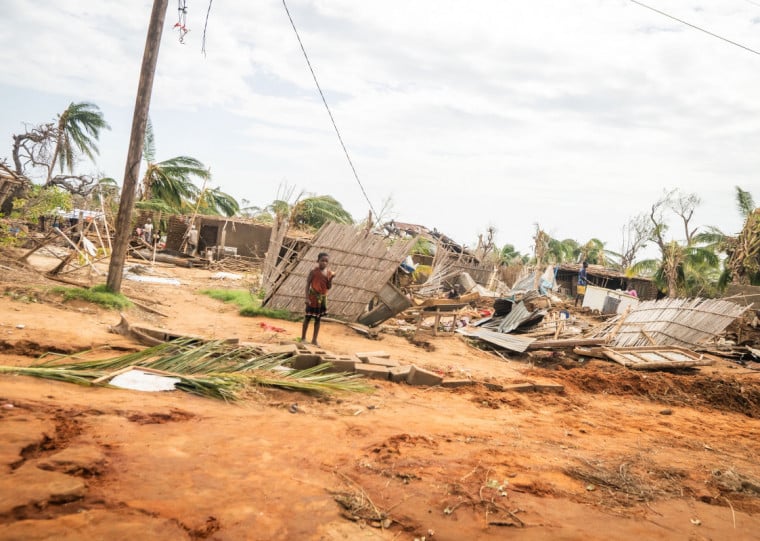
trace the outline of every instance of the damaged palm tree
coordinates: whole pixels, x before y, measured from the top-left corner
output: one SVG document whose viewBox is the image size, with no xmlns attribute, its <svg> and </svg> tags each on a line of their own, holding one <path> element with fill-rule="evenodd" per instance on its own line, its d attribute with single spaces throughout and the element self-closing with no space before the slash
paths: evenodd
<svg viewBox="0 0 760 541">
<path fill-rule="evenodd" d="M 738 237 L 729 240 L 727 251 L 729 255 L 726 265 L 730 273 L 732 282 L 739 285 L 755 285 L 760 284 L 760 207 L 748 214 L 743 228 Z"/>
<path fill-rule="evenodd" d="M 276 354 L 262 354 L 257 347 L 233 345 L 223 341 L 212 341 L 199 344 L 195 339 L 181 339 L 110 359 L 67 362 L 76 359 L 77 355 L 60 358 L 28 367 L 0 367 L 0 374 L 13 374 L 30 376 L 85 385 L 107 384 L 111 377 L 130 369 L 145 369 L 179 379 L 176 388 L 196 395 L 232 401 L 241 399 L 246 389 L 258 386 L 273 387 L 296 391 L 325 394 L 333 392 L 367 392 L 371 389 L 360 376 L 337 373 L 326 373 L 330 365 L 324 364 L 303 370 L 286 369 L 287 357 Z"/>
</svg>

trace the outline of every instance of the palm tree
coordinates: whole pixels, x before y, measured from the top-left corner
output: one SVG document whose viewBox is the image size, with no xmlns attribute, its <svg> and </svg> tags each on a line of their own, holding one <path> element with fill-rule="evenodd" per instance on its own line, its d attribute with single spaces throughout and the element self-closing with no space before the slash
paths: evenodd
<svg viewBox="0 0 760 541">
<path fill-rule="evenodd" d="M 156 163 L 156 149 L 152 124 L 149 119 L 146 128 L 143 155 L 147 165 L 140 187 L 140 200 L 145 201 L 156 199 L 179 211 L 185 201 L 196 198 L 199 193 L 198 187 L 193 183 L 192 178 L 196 177 L 207 181 L 210 177 L 210 171 L 197 159 L 186 156 L 179 156 Z"/>
<path fill-rule="evenodd" d="M 230 195 L 221 191 L 218 187 L 216 188 L 203 190 L 198 197 L 197 203 L 198 207 L 199 214 L 218 214 L 230 217 L 236 215 L 240 209 L 239 203 Z"/>
<path fill-rule="evenodd" d="M 354 221 L 352 217 L 334 197 L 327 195 L 315 196 L 305 198 L 297 202 L 293 207 L 291 213 L 291 223 L 297 226 L 312 229 L 317 229 L 327 222 L 334 222 L 342 224 L 353 224 Z"/>
<path fill-rule="evenodd" d="M 581 248 L 578 242 L 573 239 L 567 239 L 561 240 L 550 238 L 548 241 L 547 262 L 558 264 L 573 261 L 577 256 Z"/>
<path fill-rule="evenodd" d="M 731 239 L 726 250 L 729 256 L 726 262 L 726 270 L 732 283 L 742 285 L 760 285 L 760 208 L 756 208 L 747 216 L 742 230 L 737 237 Z"/>
<path fill-rule="evenodd" d="M 511 244 L 505 244 L 502 248 L 499 253 L 499 263 L 502 265 L 508 265 L 514 263 L 526 264 L 529 257 L 523 255 Z"/>
<path fill-rule="evenodd" d="M 751 194 L 738 186 L 735 186 L 736 193 L 737 207 L 742 217 L 746 220 L 755 209 L 756 207 L 754 200 Z"/>
<path fill-rule="evenodd" d="M 66 167 L 72 173 L 77 153 L 81 153 L 94 161 L 94 155 L 100 153 L 96 144 L 101 130 L 110 128 L 98 106 L 92 103 L 84 102 L 76 103 L 72 102 L 64 112 L 59 115 L 56 133 L 56 141 L 47 177 L 46 184 L 50 183 L 57 162 L 62 173 Z"/>
<path fill-rule="evenodd" d="M 598 239 L 592 238 L 586 243 L 578 247 L 575 253 L 577 257 L 577 261 L 586 261 L 590 264 L 606 265 L 606 254 L 607 252 L 604 247 L 605 243 Z"/>
<path fill-rule="evenodd" d="M 661 259 L 649 259 L 640 261 L 630 267 L 631 275 L 644 274 L 651 275 L 660 290 L 666 290 L 669 297 L 674 298 L 681 294 L 689 296 L 702 295 L 713 292 L 719 269 L 720 260 L 714 251 L 708 247 L 682 244 L 674 240 L 664 244 L 661 250 Z"/>
<path fill-rule="evenodd" d="M 724 253 L 728 256 L 724 261 L 723 271 L 718 280 L 718 286 L 722 289 L 731 282 L 739 284 L 749 284 L 756 285 L 760 284 L 760 239 L 760 212 L 756 209 L 752 194 L 735 185 L 735 193 L 737 208 L 744 221 L 744 227 L 738 235 L 727 235 L 715 226 L 708 227 L 706 231 L 695 236 L 696 240 L 710 248 L 717 253 Z"/>
</svg>

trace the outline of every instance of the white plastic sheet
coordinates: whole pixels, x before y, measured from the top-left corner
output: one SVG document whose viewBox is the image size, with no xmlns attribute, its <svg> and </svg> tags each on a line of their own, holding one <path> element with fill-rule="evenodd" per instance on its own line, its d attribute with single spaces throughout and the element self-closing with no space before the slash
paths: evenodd
<svg viewBox="0 0 760 541">
<path fill-rule="evenodd" d="M 171 391 L 175 389 L 175 385 L 181 381 L 179 378 L 148 373 L 138 369 L 134 369 L 114 377 L 109 381 L 110 385 L 121 388 L 149 392 Z"/>
</svg>

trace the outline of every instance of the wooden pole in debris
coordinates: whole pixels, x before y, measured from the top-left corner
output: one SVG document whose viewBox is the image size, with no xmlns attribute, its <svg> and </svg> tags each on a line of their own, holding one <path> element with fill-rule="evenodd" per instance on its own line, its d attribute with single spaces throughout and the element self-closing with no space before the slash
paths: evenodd
<svg viewBox="0 0 760 541">
<path fill-rule="evenodd" d="M 145 132 L 151 97 L 154 78 L 162 32 L 169 0 L 154 0 L 145 46 L 137 92 L 124 178 L 115 229 L 115 234 L 106 287 L 113 292 L 120 292 L 122 277 L 131 231 L 131 222 L 136 193 L 140 164 L 142 157 Z"/>
<path fill-rule="evenodd" d="M 108 252 L 109 254 L 113 252 L 110 233 L 108 225 L 108 217 L 106 214 L 104 205 L 102 184 L 98 185 L 100 192 L 100 204 L 104 222 L 105 233 L 108 244 Z"/>
</svg>

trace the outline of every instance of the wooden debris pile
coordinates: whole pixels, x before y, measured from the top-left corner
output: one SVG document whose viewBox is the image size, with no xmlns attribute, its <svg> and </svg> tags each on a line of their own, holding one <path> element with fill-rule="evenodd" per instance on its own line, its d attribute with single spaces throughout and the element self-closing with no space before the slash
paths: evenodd
<svg viewBox="0 0 760 541">
<path fill-rule="evenodd" d="M 697 299 L 663 299 L 656 301 L 646 301 L 641 303 L 627 314 L 620 315 L 612 320 L 595 334 L 599 336 L 610 337 L 609 345 L 617 347 L 629 347 L 657 345 L 662 346 L 674 345 L 689 348 L 702 347 L 709 341 L 716 340 L 731 323 L 742 315 L 748 309 L 732 302 L 719 299 Z"/>
<path fill-rule="evenodd" d="M 459 332 L 467 337 L 476 339 L 500 350 L 507 350 L 519 353 L 537 349 L 560 350 L 565 354 L 570 350 L 578 358 L 593 357 L 612 361 L 635 370 L 655 370 L 704 366 L 713 364 L 725 346 L 725 329 L 744 314 L 747 308 L 725 300 L 703 299 L 663 299 L 658 301 L 646 301 L 628 308 L 621 314 L 584 333 L 582 320 L 576 320 L 571 309 L 529 309 L 527 301 L 516 302 L 506 315 L 486 318 Z M 752 351 L 744 346 L 744 355 L 752 355 Z M 496 301 L 497 315 L 503 302 Z"/>
<path fill-rule="evenodd" d="M 29 248 L 18 260 L 23 264 L 27 264 L 29 257 L 38 252 L 54 256 L 60 260 L 59 264 L 47 273 L 49 277 L 58 277 L 70 274 L 75 274 L 82 269 L 87 269 L 87 279 L 92 283 L 93 275 L 100 276 L 105 275 L 102 271 L 95 267 L 95 263 L 107 260 L 111 251 L 111 242 L 108 224 L 104 213 L 95 211 L 87 211 L 77 210 L 55 220 L 67 218 L 75 224 L 64 227 L 57 221 L 43 233 L 31 236 L 28 240 Z"/>
</svg>

